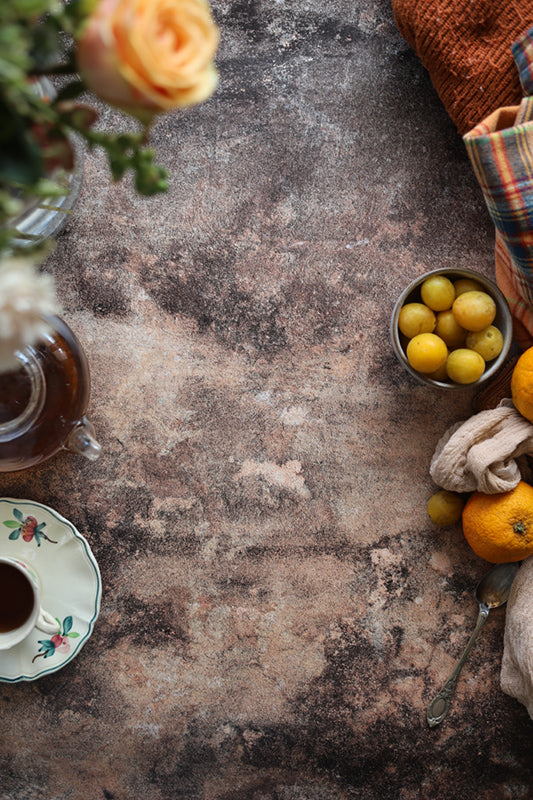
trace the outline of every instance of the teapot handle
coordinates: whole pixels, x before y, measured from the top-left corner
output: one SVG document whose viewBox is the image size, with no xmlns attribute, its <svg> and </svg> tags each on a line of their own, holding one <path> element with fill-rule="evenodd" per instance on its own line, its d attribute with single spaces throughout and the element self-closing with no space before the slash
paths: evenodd
<svg viewBox="0 0 533 800">
<path fill-rule="evenodd" d="M 81 420 L 71 432 L 65 444 L 65 448 L 74 453 L 82 455 L 93 461 L 99 458 L 101 447 L 94 437 L 94 429 L 87 417 L 83 416 Z"/>
</svg>

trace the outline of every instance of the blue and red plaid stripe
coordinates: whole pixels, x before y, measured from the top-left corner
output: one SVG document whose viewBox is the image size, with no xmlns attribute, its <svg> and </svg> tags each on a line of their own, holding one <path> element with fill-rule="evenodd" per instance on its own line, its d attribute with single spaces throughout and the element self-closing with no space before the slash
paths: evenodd
<svg viewBox="0 0 533 800">
<path fill-rule="evenodd" d="M 519 37 L 513 44 L 511 48 L 512 54 L 516 65 L 518 69 L 521 85 L 525 95 L 533 95 L 533 27 Z"/>
<path fill-rule="evenodd" d="M 533 338 L 533 29 L 532 27 L 511 46 L 524 90 L 532 96 L 525 97 L 520 105 L 498 109 L 463 137 L 467 151 L 497 233 L 496 254 L 496 270 L 497 278 L 508 299 L 513 314 L 522 322 Z"/>
</svg>

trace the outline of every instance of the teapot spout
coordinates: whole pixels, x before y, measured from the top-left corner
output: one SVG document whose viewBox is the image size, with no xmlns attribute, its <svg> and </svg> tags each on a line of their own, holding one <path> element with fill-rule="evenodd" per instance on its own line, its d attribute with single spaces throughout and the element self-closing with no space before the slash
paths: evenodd
<svg viewBox="0 0 533 800">
<path fill-rule="evenodd" d="M 95 439 L 93 426 L 88 419 L 84 416 L 72 431 L 64 447 L 74 453 L 82 455 L 92 461 L 98 459 L 101 451 L 101 446 Z"/>
</svg>

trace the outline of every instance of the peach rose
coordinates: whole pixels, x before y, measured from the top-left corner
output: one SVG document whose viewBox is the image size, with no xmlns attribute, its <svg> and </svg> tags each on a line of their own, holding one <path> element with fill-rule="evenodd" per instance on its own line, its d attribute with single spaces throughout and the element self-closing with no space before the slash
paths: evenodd
<svg viewBox="0 0 533 800">
<path fill-rule="evenodd" d="M 105 101 L 137 117 L 146 123 L 156 114 L 202 102 L 210 96 L 216 87 L 218 77 L 213 61 L 219 43 L 219 31 L 213 19 L 207 0 L 96 0 L 94 7 L 83 27 L 77 42 L 77 66 L 88 88 Z"/>
</svg>

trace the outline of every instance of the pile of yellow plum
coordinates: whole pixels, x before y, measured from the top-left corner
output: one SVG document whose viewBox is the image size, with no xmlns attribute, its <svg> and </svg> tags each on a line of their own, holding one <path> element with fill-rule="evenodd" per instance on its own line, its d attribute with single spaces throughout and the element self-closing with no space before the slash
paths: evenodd
<svg viewBox="0 0 533 800">
<path fill-rule="evenodd" d="M 486 363 L 496 358 L 503 348 L 503 337 L 501 331 L 492 324 L 496 316 L 496 302 L 474 279 L 462 278 L 453 281 L 444 275 L 438 274 L 427 278 L 420 287 L 421 302 L 408 302 L 400 310 L 398 321 L 399 330 L 408 341 L 405 350 L 408 362 L 413 369 L 427 377 L 439 381 L 450 381 L 460 384 L 470 384 L 478 380 L 485 371 Z"/>
</svg>

